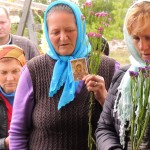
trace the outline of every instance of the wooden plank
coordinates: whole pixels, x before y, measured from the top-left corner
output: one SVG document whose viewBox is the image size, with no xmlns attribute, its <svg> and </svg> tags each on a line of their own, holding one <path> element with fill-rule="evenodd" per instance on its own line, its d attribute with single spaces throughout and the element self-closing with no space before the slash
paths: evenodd
<svg viewBox="0 0 150 150">
<path fill-rule="evenodd" d="M 28 16 L 28 14 L 30 9 L 31 1 L 33 0 L 25 0 L 23 9 L 22 13 L 22 17 L 21 17 L 17 31 L 17 35 L 23 36 L 23 34 L 26 23 Z"/>
<path fill-rule="evenodd" d="M 0 0 L 0 5 L 1 5 L 5 6 L 11 9 L 22 10 L 23 9 L 24 1 L 19 1 L 21 0 L 17 1 L 16 0 L 13 2 L 9 2 L 5 0 Z M 45 11 L 48 5 L 46 5 L 41 3 L 33 2 L 31 4 L 31 9 L 36 10 L 38 10 Z"/>
<path fill-rule="evenodd" d="M 31 7 L 32 9 L 37 10 L 45 11 L 45 10 L 48 5 L 47 5 L 40 3 L 36 2 L 32 2 Z M 24 1 L 25 0 L 13 0 L 17 3 L 23 5 Z"/>
<path fill-rule="evenodd" d="M 34 19 L 33 14 L 31 8 L 30 10 L 27 21 L 27 25 L 29 33 L 29 37 L 31 41 L 35 43 L 37 46 L 38 44 L 38 42 L 36 32 L 34 30 Z"/>
<path fill-rule="evenodd" d="M 7 8 L 11 9 L 22 10 L 23 6 L 20 4 L 14 3 L 12 2 L 8 2 L 4 0 L 0 0 L 0 5 L 6 6 Z"/>
</svg>

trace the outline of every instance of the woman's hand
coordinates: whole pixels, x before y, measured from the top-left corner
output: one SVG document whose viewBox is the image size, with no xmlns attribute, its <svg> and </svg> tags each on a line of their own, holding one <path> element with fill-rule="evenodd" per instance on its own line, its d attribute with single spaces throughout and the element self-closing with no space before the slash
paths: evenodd
<svg viewBox="0 0 150 150">
<path fill-rule="evenodd" d="M 90 75 L 90 74 L 86 76 L 82 79 L 84 80 L 88 91 L 93 91 L 94 93 L 95 98 L 103 107 L 103 105 L 105 101 L 105 99 L 107 95 L 107 91 L 105 87 L 105 83 L 104 78 L 98 75 Z"/>
<path fill-rule="evenodd" d="M 6 137 L 4 141 L 5 147 L 5 149 L 9 150 L 9 136 L 7 138 Z"/>
</svg>

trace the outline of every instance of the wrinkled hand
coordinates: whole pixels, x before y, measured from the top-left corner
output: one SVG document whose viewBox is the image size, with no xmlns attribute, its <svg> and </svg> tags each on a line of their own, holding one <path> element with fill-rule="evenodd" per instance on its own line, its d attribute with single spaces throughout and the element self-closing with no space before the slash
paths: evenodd
<svg viewBox="0 0 150 150">
<path fill-rule="evenodd" d="M 105 86 L 105 82 L 103 77 L 98 75 L 92 75 L 88 74 L 90 75 L 85 76 L 83 79 L 86 85 L 87 89 L 89 92 L 92 91 L 94 92 L 95 99 L 103 106 L 103 105 L 105 101 L 105 99 L 107 95 L 107 91 Z"/>
<path fill-rule="evenodd" d="M 4 143 L 5 145 L 5 149 L 9 150 L 7 149 L 9 149 L 9 135 L 6 139 L 5 137 Z"/>
</svg>

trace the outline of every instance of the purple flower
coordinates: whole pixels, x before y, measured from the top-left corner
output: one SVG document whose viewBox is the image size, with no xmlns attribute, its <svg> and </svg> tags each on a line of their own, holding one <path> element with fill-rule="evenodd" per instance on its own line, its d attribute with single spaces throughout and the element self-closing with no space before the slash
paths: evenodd
<svg viewBox="0 0 150 150">
<path fill-rule="evenodd" d="M 107 28 L 110 24 L 109 23 L 105 23 L 105 25 Z"/>
<path fill-rule="evenodd" d="M 93 33 L 91 31 L 89 34 L 88 32 L 88 37 L 93 37 Z"/>
<path fill-rule="evenodd" d="M 95 36 L 98 38 L 101 38 L 102 36 L 102 34 L 98 34 L 98 32 Z"/>
<path fill-rule="evenodd" d="M 99 14 L 100 13 L 96 13 L 95 16 L 98 16 Z"/>
<path fill-rule="evenodd" d="M 150 60 L 143 60 L 147 63 L 150 63 Z"/>
<path fill-rule="evenodd" d="M 146 69 L 145 67 L 139 67 L 139 71 L 143 73 L 147 70 Z"/>
<path fill-rule="evenodd" d="M 82 4 L 83 8 L 87 5 L 86 4 Z"/>
<path fill-rule="evenodd" d="M 93 33 L 93 37 L 96 37 L 96 33 Z"/>
<path fill-rule="evenodd" d="M 146 78 L 150 77 L 150 74 L 149 73 L 145 73 L 142 75 Z"/>
<path fill-rule="evenodd" d="M 148 65 L 150 65 L 150 60 L 145 60 L 145 63 Z"/>
<path fill-rule="evenodd" d="M 130 71 L 129 72 L 130 76 L 133 77 L 138 77 L 139 73 L 138 72 Z"/>
<path fill-rule="evenodd" d="M 90 11 L 90 15 L 94 15 L 94 11 Z"/>
<path fill-rule="evenodd" d="M 150 66 L 146 66 L 145 68 L 146 70 L 150 70 Z"/>
<path fill-rule="evenodd" d="M 92 5 L 92 3 L 90 2 L 85 2 L 85 5 L 89 7 L 93 6 Z"/>
<path fill-rule="evenodd" d="M 108 18 L 108 21 L 111 21 L 112 19 L 113 18 Z"/>
<path fill-rule="evenodd" d="M 103 17 L 108 16 L 108 13 L 104 12 L 99 12 L 94 15 L 98 17 Z"/>
<path fill-rule="evenodd" d="M 104 30 L 104 28 L 103 27 L 99 27 L 98 30 L 99 32 L 100 30 L 100 32 Z"/>
</svg>

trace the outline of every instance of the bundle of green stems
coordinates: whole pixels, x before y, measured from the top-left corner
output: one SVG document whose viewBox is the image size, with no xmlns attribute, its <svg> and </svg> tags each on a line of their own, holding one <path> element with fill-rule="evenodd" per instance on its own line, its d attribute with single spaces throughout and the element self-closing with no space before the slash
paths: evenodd
<svg viewBox="0 0 150 150">
<path fill-rule="evenodd" d="M 147 128 L 148 124 L 150 120 L 150 64 L 148 60 L 147 66 L 142 68 L 140 67 L 138 72 L 130 72 L 131 80 L 131 95 L 132 109 L 132 113 L 130 121 L 130 126 L 131 132 L 130 137 L 132 150 L 138 150 L 140 145 L 142 141 L 144 136 L 145 136 L 145 132 Z"/>
</svg>

